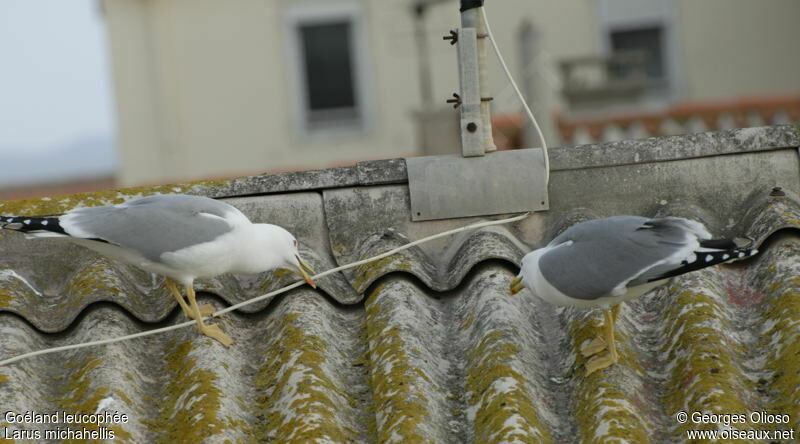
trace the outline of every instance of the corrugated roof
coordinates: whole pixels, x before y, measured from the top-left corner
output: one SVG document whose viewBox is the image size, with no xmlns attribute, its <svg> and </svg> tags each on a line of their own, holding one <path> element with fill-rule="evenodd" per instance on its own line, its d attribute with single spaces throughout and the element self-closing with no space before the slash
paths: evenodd
<svg viewBox="0 0 800 444">
<path fill-rule="evenodd" d="M 789 427 L 800 433 L 800 193 L 799 127 L 787 126 L 554 150 L 549 210 L 510 226 L 495 226 L 414 247 L 395 256 L 320 280 L 317 291 L 305 286 L 223 317 L 219 322 L 236 343 L 228 349 L 188 328 L 130 341 L 30 358 L 0 369 L 0 407 L 17 413 L 94 412 L 99 408 L 130 414 L 129 423 L 113 425 L 115 434 L 132 442 L 264 441 L 323 442 L 592 442 L 617 437 L 639 442 L 683 442 L 686 426 L 673 419 L 678 410 L 741 414 L 758 411 L 791 415 Z M 615 214 L 676 215 L 701 219 L 715 234 L 748 237 L 763 250 L 755 259 L 678 277 L 657 291 L 623 305 L 617 325 L 621 363 L 587 376 L 579 349 L 602 319 L 601 312 L 549 306 L 527 290 L 510 297 L 507 287 L 524 252 L 542 245 L 576 221 Z M 133 333 L 186 320 L 157 278 L 56 239 L 28 241 L 14 233 L 0 232 L 0 356 L 8 357 L 39 349 Z M 281 224 L 298 235 L 304 256 L 320 271 L 374 255 L 421 237 L 472 222 L 478 218 L 411 223 L 402 160 L 344 168 L 177 187 L 181 190 L 226 198 L 255 220 Z M 198 283 L 202 298 L 220 307 L 265 293 L 295 280 L 284 272 L 223 277 Z M 125 198 L 122 192 L 103 199 L 88 194 L 44 201 L 0 203 L 0 213 L 63 211 L 65 202 L 105 202 Z"/>
</svg>

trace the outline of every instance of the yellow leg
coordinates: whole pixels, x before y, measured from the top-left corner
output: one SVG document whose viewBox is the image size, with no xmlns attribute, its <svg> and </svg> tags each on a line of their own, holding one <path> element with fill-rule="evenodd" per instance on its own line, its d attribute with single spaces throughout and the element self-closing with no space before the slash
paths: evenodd
<svg viewBox="0 0 800 444">
<path fill-rule="evenodd" d="M 192 313 L 183 298 L 175 282 L 169 278 L 165 278 L 165 285 L 176 300 L 184 313 L 187 317 L 192 317 Z"/>
<path fill-rule="evenodd" d="M 175 282 L 169 278 L 165 278 L 165 285 L 179 304 L 182 310 L 186 316 L 192 319 L 195 319 L 194 313 L 186 303 L 184 300 L 182 295 Z M 203 317 L 207 317 L 215 312 L 214 307 L 209 304 L 204 304 L 199 307 L 200 312 Z"/>
<path fill-rule="evenodd" d="M 597 335 L 588 343 L 582 345 L 580 350 L 582 355 L 587 358 L 598 354 L 609 348 L 606 340 L 607 336 L 605 335 Z M 606 321 L 604 325 L 608 324 L 606 317 Z"/>
<path fill-rule="evenodd" d="M 615 342 L 615 336 L 614 334 L 616 317 L 619 310 L 619 305 L 617 305 L 610 310 L 606 310 L 604 313 L 605 320 L 604 331 L 604 338 L 608 346 L 611 357 L 614 363 L 618 358 Z"/>
<path fill-rule="evenodd" d="M 589 357 L 597 354 L 607 349 L 607 345 L 603 337 L 604 336 L 596 336 L 587 344 L 581 346 L 581 354 L 585 357 Z"/>
<path fill-rule="evenodd" d="M 196 319 L 199 329 L 201 333 L 214 339 L 226 346 L 230 346 L 233 342 L 233 340 L 221 330 L 219 326 L 212 324 L 208 325 L 204 324 L 202 315 L 196 301 L 195 293 L 192 286 L 186 286 L 186 292 L 191 308 L 196 315 L 195 319 Z"/>
<path fill-rule="evenodd" d="M 604 312 L 604 320 L 603 337 L 602 342 L 608 347 L 608 353 L 594 357 L 588 361 L 586 365 L 587 371 L 587 375 L 599 370 L 606 368 L 618 362 L 618 354 L 616 348 L 614 331 L 616 319 L 620 308 L 619 304 Z"/>
</svg>

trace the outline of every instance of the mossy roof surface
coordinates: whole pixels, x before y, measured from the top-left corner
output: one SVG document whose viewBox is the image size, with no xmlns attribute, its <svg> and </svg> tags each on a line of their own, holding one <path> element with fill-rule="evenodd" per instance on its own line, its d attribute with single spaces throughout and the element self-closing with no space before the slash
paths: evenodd
<svg viewBox="0 0 800 444">
<path fill-rule="evenodd" d="M 719 138 L 757 145 L 749 152 L 717 155 L 650 162 L 554 170 L 551 186 L 551 209 L 511 226 L 493 227 L 448 238 L 321 280 L 317 291 L 304 287 L 215 320 L 236 341 L 227 349 L 189 328 L 115 344 L 35 357 L 0 368 L 0 407 L 19 413 L 95 413 L 98 409 L 128 414 L 127 423 L 107 424 L 123 442 L 397 442 L 609 442 L 682 442 L 689 428 L 710 428 L 709 424 L 680 424 L 673 419 L 678 411 L 737 414 L 755 412 L 789 415 L 790 423 L 779 425 L 748 424 L 746 428 L 800 430 L 800 205 L 796 147 L 758 149 L 766 136 L 753 131 Z M 524 253 L 543 244 L 574 221 L 623 213 L 649 216 L 678 215 L 702 220 L 714 234 L 752 239 L 762 253 L 748 261 L 689 274 L 623 306 L 616 326 L 620 364 L 587 376 L 579 348 L 602 322 L 602 312 L 550 306 L 527 290 L 510 297 L 507 287 Z M 185 320 L 159 279 L 58 240 L 27 241 L 14 233 L 0 232 L 0 358 L 50 347 L 130 334 Z M 379 164 L 294 176 L 288 187 L 281 178 L 242 179 L 219 184 L 187 185 L 185 191 L 227 197 L 254 220 L 276 222 L 299 234 L 303 253 L 318 271 L 386 251 L 405 242 L 481 219 L 410 223 L 408 188 L 402 183 L 402 170 L 395 161 L 382 173 Z M 294 281 L 290 274 L 281 271 L 253 276 L 224 276 L 198 283 L 199 299 L 222 308 Z M 271 183 L 260 195 L 233 198 L 232 189 Z M 55 198 L 58 211 L 37 206 L 44 213 L 60 213 L 85 196 Z M 772 174 L 725 182 L 772 164 Z M 669 139 L 671 145 L 691 146 L 693 140 Z M 713 135 L 695 138 L 703 143 L 716 140 Z M 654 188 L 667 174 L 673 181 Z M 641 148 L 659 145 L 651 138 Z M 707 181 L 695 176 L 708 169 Z M 53 427 L 28 425 L 29 430 Z"/>
</svg>

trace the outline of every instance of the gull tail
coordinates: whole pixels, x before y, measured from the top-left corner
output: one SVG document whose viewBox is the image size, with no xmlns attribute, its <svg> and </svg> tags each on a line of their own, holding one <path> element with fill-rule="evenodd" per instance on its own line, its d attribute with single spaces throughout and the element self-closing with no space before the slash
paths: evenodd
<svg viewBox="0 0 800 444">
<path fill-rule="evenodd" d="M 28 236 L 33 237 L 58 237 L 69 236 L 60 225 L 58 217 L 37 217 L 15 216 L 0 216 L 0 229 L 5 229 L 12 230 L 24 233 Z"/>
<path fill-rule="evenodd" d="M 743 259 L 754 256 L 758 253 L 758 249 L 744 248 L 716 249 L 722 246 L 735 246 L 735 241 L 721 239 L 717 240 L 701 242 L 701 249 L 693 253 L 690 258 L 681 262 L 677 267 L 658 276 L 648 279 L 649 282 L 665 279 L 719 264 Z"/>
</svg>

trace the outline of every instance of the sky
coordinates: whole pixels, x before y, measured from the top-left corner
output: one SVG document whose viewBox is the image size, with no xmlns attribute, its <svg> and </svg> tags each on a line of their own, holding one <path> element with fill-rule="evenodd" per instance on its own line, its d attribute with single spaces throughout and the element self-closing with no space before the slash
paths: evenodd
<svg viewBox="0 0 800 444">
<path fill-rule="evenodd" d="M 116 154 L 113 146 L 114 123 L 110 68 L 107 52 L 103 19 L 98 0 L 0 0 L 0 185 L 58 181 L 83 176 L 109 174 L 116 163 Z"/>
</svg>

